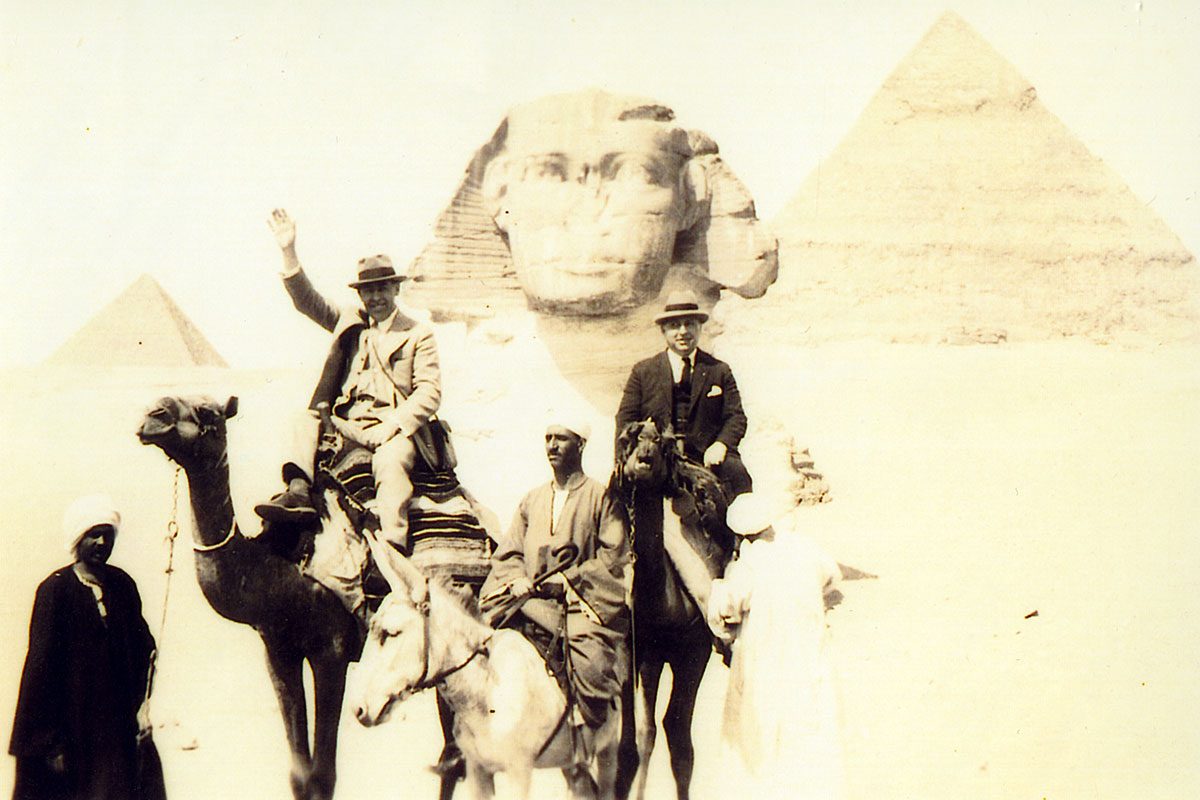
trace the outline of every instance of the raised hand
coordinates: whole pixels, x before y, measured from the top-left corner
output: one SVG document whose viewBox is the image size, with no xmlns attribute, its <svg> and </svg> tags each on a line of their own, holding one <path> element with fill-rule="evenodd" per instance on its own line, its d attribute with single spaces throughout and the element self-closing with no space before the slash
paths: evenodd
<svg viewBox="0 0 1200 800">
<path fill-rule="evenodd" d="M 281 249 L 288 250 L 294 248 L 296 233 L 296 225 L 291 219 L 286 210 L 277 208 L 271 214 L 267 221 Z"/>
</svg>

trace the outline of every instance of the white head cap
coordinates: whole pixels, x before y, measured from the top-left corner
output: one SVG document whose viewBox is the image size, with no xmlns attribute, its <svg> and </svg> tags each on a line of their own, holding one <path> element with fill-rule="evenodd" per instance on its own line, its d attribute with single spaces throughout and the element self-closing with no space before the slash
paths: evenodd
<svg viewBox="0 0 1200 800">
<path fill-rule="evenodd" d="M 751 536 L 762 532 L 795 507 L 795 500 L 786 495 L 762 492 L 751 492 L 737 497 L 729 504 L 726 515 L 726 523 L 733 532 L 741 536 Z"/>
<path fill-rule="evenodd" d="M 559 426 L 573 433 L 585 442 L 591 437 L 591 426 L 585 414 L 578 412 L 573 412 L 565 410 L 556 410 L 549 414 L 547 420 L 547 428 L 554 426 Z"/>
<path fill-rule="evenodd" d="M 64 542 L 69 552 L 74 556 L 76 548 L 89 529 L 103 525 L 109 525 L 119 532 L 121 517 L 110 497 L 105 494 L 91 494 L 78 498 L 65 510 L 63 518 L 63 528 Z"/>
</svg>

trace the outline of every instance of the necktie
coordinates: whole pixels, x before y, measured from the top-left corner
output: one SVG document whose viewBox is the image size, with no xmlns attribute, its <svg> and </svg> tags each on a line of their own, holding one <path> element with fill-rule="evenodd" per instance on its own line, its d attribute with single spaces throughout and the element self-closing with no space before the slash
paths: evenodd
<svg viewBox="0 0 1200 800">
<path fill-rule="evenodd" d="M 692 366 L 690 357 L 685 357 L 680 382 L 680 386 L 690 390 L 692 378 Z"/>
</svg>

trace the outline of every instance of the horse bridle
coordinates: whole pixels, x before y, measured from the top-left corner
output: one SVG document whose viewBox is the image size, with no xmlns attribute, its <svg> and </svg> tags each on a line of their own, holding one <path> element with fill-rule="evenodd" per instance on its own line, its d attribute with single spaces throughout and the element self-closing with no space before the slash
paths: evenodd
<svg viewBox="0 0 1200 800">
<path fill-rule="evenodd" d="M 482 645 L 472 650 L 466 660 L 456 666 L 450 667 L 429 677 L 430 633 L 430 603 L 428 598 L 417 604 L 417 608 L 421 613 L 423 621 L 423 634 L 424 638 L 422 658 L 422 670 L 420 675 L 414 683 L 402 691 L 399 696 L 412 695 L 429 688 L 434 688 L 451 675 L 463 669 L 479 655 L 487 652 L 491 636 L 483 640 Z"/>
</svg>

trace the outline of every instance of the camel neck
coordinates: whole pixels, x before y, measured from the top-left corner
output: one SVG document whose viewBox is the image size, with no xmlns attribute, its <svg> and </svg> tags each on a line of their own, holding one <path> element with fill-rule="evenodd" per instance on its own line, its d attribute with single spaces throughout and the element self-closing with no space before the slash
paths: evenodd
<svg viewBox="0 0 1200 800">
<path fill-rule="evenodd" d="M 190 498 L 196 522 L 195 537 L 201 545 L 212 545 L 221 541 L 228 535 L 234 520 L 232 501 L 230 495 L 228 457 L 223 453 L 216 462 L 188 470 Z"/>
</svg>

